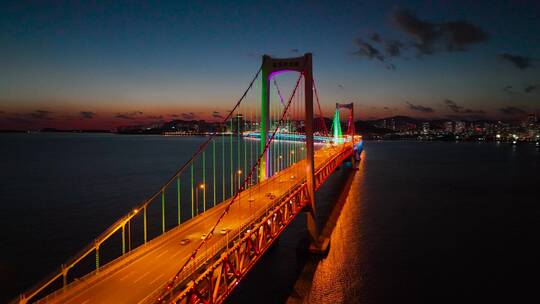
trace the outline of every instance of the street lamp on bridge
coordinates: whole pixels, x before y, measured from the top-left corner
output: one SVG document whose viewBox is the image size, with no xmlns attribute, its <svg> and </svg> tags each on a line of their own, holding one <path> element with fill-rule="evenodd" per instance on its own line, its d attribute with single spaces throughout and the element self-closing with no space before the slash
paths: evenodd
<svg viewBox="0 0 540 304">
<path fill-rule="evenodd" d="M 205 184 L 203 183 L 201 184 L 200 184 L 196 190 L 196 213 L 198 216 L 199 212 L 198 198 L 199 196 L 199 189 L 201 189 L 201 191 L 204 191 L 205 187 Z M 205 205 L 205 201 L 203 201 L 204 206 Z"/>
<path fill-rule="evenodd" d="M 242 170 L 238 170 L 237 172 L 238 180 L 238 191 L 240 191 L 241 181 Z"/>
</svg>

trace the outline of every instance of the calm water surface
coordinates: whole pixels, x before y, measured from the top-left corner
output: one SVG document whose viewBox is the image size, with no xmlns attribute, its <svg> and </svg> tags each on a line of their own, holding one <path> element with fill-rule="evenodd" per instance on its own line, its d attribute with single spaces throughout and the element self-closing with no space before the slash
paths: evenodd
<svg viewBox="0 0 540 304">
<path fill-rule="evenodd" d="M 538 177 L 540 151 L 532 146 L 513 146 L 491 143 L 368 142 L 360 171 L 356 174 L 341 216 L 332 236 L 330 252 L 326 258 L 317 263 L 306 303 L 379 303 L 464 302 L 476 297 L 483 302 L 499 299 L 517 302 L 535 294 L 539 251 L 534 249 L 538 242 L 540 182 Z M 39 280 L 80 249 L 116 219 L 157 188 L 189 155 L 203 139 L 195 137 L 127 136 L 84 134 L 1 134 L 0 139 L 0 287 L 0 302 L 5 302 Z M 310 261 L 302 250 L 306 245 L 305 218 L 301 214 L 232 295 L 228 303 L 282 303 L 287 299 L 301 270 Z M 318 194 L 320 216 L 324 218 L 340 191 L 348 170 L 339 170 Z"/>
</svg>

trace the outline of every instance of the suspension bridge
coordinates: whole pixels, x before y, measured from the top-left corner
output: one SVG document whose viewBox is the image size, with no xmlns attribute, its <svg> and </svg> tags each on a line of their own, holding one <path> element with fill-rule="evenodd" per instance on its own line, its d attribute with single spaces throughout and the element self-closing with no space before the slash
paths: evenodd
<svg viewBox="0 0 540 304">
<path fill-rule="evenodd" d="M 355 162 L 361 152 L 361 139 L 355 135 L 353 116 L 353 104 L 336 104 L 336 111 L 329 131 L 323 116 L 312 72 L 312 55 L 308 53 L 303 56 L 292 58 L 274 58 L 264 55 L 260 67 L 244 92 L 212 135 L 207 136 L 190 158 L 158 189 L 110 226 L 77 254 L 42 281 L 19 296 L 14 303 L 220 303 L 224 300 L 293 219 L 300 213 L 305 213 L 312 252 L 325 252 L 329 241 L 319 237 L 315 220 L 317 213 L 314 193 L 342 162 Z M 288 98 L 284 98 L 276 77 L 280 72 L 298 72 L 298 77 Z M 348 115 L 346 132 L 342 131 L 340 116 L 341 110 L 346 110 Z M 314 114 L 314 96 L 319 115 Z"/>
</svg>

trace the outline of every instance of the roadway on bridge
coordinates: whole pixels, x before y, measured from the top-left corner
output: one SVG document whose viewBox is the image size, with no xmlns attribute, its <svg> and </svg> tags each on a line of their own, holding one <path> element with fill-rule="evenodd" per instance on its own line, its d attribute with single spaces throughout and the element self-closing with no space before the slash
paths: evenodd
<svg viewBox="0 0 540 304">
<path fill-rule="evenodd" d="M 208 233 L 226 206 L 225 202 L 221 203 L 159 237 L 132 251 L 129 255 L 121 257 L 109 264 L 97 273 L 93 274 L 69 284 L 64 292 L 58 292 L 43 300 L 47 303 L 75 303 L 79 304 L 100 303 L 139 303 L 145 301 L 149 295 L 165 285 L 185 263 L 191 253 L 201 241 L 202 235 Z M 252 220 L 251 215 L 270 206 L 275 198 L 268 197 L 267 193 L 272 193 L 276 198 L 305 179 L 305 161 L 301 161 L 290 167 L 283 170 L 266 181 L 253 186 L 240 194 L 239 201 L 234 203 L 229 212 L 224 218 L 212 237 L 202 249 L 207 249 L 222 243 L 229 237 L 228 233 L 220 234 L 222 229 L 236 230 Z M 338 151 L 340 147 L 327 147 L 318 150 L 315 154 L 315 168 L 319 168 L 323 164 Z M 191 240 L 187 245 L 180 244 L 185 239 Z M 204 256 L 206 251 L 202 250 L 199 254 Z"/>
</svg>

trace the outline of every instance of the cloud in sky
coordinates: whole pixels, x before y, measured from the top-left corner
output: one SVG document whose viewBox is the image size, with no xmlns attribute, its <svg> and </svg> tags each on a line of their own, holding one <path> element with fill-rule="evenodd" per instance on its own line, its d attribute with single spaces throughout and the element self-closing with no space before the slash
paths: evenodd
<svg viewBox="0 0 540 304">
<path fill-rule="evenodd" d="M 184 119 L 192 120 L 196 118 L 198 116 L 195 113 L 191 112 L 187 113 L 183 113 L 181 114 Z"/>
<path fill-rule="evenodd" d="M 356 41 L 356 46 L 357 44 L 358 49 L 354 54 L 361 57 L 365 57 L 371 60 L 374 59 L 381 61 L 384 61 L 384 57 L 382 53 L 371 44 L 367 42 L 366 42 L 360 38 L 359 37 Z"/>
<path fill-rule="evenodd" d="M 144 114 L 142 111 L 135 111 L 131 112 L 124 112 L 118 113 L 114 116 L 117 118 L 129 120 L 131 120 L 139 118 Z"/>
<path fill-rule="evenodd" d="M 525 87 L 524 90 L 525 93 L 530 93 L 538 89 L 539 88 L 535 85 L 529 85 Z"/>
<path fill-rule="evenodd" d="M 422 55 L 427 55 L 439 52 L 465 51 L 471 45 L 489 40 L 489 34 L 473 24 L 463 20 L 447 22 L 433 22 L 422 20 L 413 13 L 405 9 L 395 9 L 392 14 L 392 19 L 398 30 L 408 35 L 414 39 L 413 47 Z"/>
<path fill-rule="evenodd" d="M 522 115 L 527 113 L 525 110 L 517 107 L 511 106 L 507 106 L 503 108 L 500 108 L 499 110 L 500 112 L 506 115 L 514 116 L 518 115 Z"/>
<path fill-rule="evenodd" d="M 95 118 L 93 117 L 97 115 L 96 114 L 95 112 L 87 111 L 81 111 L 79 114 L 81 119 L 90 119 Z"/>
<path fill-rule="evenodd" d="M 394 64 L 390 63 L 386 64 L 386 69 L 394 71 L 396 70 L 396 66 Z"/>
<path fill-rule="evenodd" d="M 376 32 L 374 32 L 369 35 L 369 39 L 374 42 L 380 43 L 382 42 L 382 38 L 380 34 Z"/>
<path fill-rule="evenodd" d="M 35 111 L 34 111 L 24 115 L 25 116 L 26 116 L 29 118 L 39 120 L 50 120 L 54 119 L 50 115 L 54 112 L 43 110 L 37 110 Z"/>
<path fill-rule="evenodd" d="M 359 37 L 355 41 L 357 48 L 354 54 L 360 57 L 386 62 L 393 57 L 402 57 L 403 51 L 412 46 L 416 50 L 418 55 L 428 55 L 443 52 L 466 51 L 470 45 L 486 41 L 488 40 L 489 35 L 481 29 L 471 23 L 462 20 L 446 22 L 430 22 L 421 19 L 411 12 L 405 9 L 395 9 L 392 14 L 392 19 L 398 30 L 402 33 L 414 39 L 414 42 L 409 43 L 405 43 L 397 39 L 386 39 L 377 32 L 374 32 L 368 35 L 367 41 Z M 393 63 L 385 64 L 386 69 L 394 71 L 397 66 Z"/>
<path fill-rule="evenodd" d="M 498 56 L 500 60 L 509 62 L 510 63 L 519 69 L 525 69 L 530 68 L 533 66 L 532 62 L 532 58 L 524 56 L 518 55 L 514 55 L 507 53 L 503 53 Z"/>
<path fill-rule="evenodd" d="M 365 41 L 361 38 L 357 38 L 355 42 L 356 42 L 358 49 L 354 54 L 361 57 L 365 57 L 369 59 L 376 59 L 380 61 L 384 61 L 388 57 L 396 57 L 401 55 L 401 50 L 406 47 L 402 42 L 393 39 L 385 40 L 379 33 L 373 33 L 367 38 L 371 41 L 381 46 L 380 48 L 375 46 L 371 43 Z M 379 50 L 382 49 L 383 51 Z"/>
<path fill-rule="evenodd" d="M 225 118 L 220 114 L 221 113 L 217 111 L 213 111 L 212 113 L 212 117 L 214 118 L 221 119 Z"/>
<path fill-rule="evenodd" d="M 514 86 L 509 85 L 505 86 L 502 90 L 506 93 L 510 94 L 514 94 L 515 92 L 513 91 L 513 87 Z"/>
<path fill-rule="evenodd" d="M 384 48 L 387 55 L 391 57 L 396 57 L 401 55 L 401 49 L 403 49 L 405 45 L 401 42 L 397 40 L 386 40 L 384 43 Z"/>
<path fill-rule="evenodd" d="M 35 110 L 30 112 L 10 112 L 0 111 L 1 119 L 5 121 L 17 124 L 37 124 L 47 122 L 51 122 L 57 118 L 53 116 L 54 112 L 46 110 Z"/>
<path fill-rule="evenodd" d="M 358 49 L 357 51 L 353 53 L 354 55 L 367 58 L 370 60 L 374 59 L 381 62 L 385 63 L 384 65 L 387 70 L 396 71 L 396 66 L 392 63 L 386 62 L 387 56 L 392 57 L 399 56 L 401 51 L 400 51 L 403 46 L 401 42 L 393 40 L 383 42 L 383 46 L 385 51 L 387 55 L 386 55 L 372 44 L 367 42 L 360 38 L 357 38 L 356 42 Z M 382 37 L 377 34 L 375 39 L 376 39 L 382 42 Z M 373 40 L 373 36 L 369 39 Z"/>
<path fill-rule="evenodd" d="M 420 112 L 425 113 L 433 113 L 435 112 L 433 108 L 420 105 L 415 105 L 407 101 L 406 104 L 407 104 L 409 109 L 411 110 Z"/>
<path fill-rule="evenodd" d="M 484 114 L 485 112 L 481 110 L 475 110 L 458 105 L 457 103 L 451 100 L 447 99 L 448 100 L 444 100 L 445 105 L 454 113 L 465 114 Z"/>
</svg>

